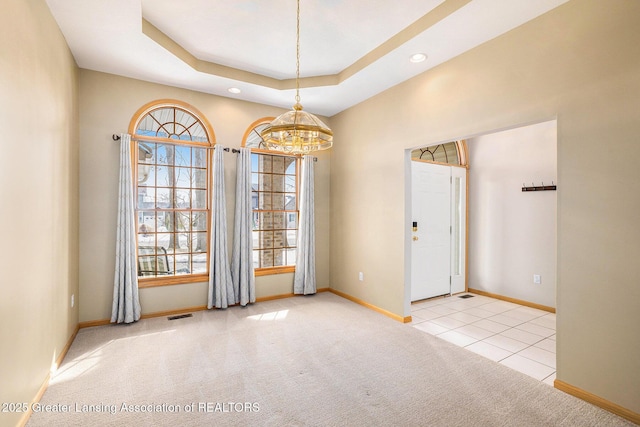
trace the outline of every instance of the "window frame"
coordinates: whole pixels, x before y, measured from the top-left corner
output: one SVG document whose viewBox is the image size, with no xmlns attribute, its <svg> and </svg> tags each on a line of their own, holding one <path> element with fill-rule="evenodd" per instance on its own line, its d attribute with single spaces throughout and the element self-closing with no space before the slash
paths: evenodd
<svg viewBox="0 0 640 427">
<path fill-rule="evenodd" d="M 296 204 L 295 209 L 297 221 L 296 226 L 296 238 L 299 228 L 300 178 L 301 155 L 289 155 L 267 149 L 247 147 L 251 149 L 251 154 L 276 156 L 295 159 L 296 174 L 295 183 Z M 292 265 L 265 267 L 254 267 L 254 272 L 255 276 L 259 276 L 289 273 L 295 272 L 296 264 Z M 265 117 L 255 121 L 249 126 L 244 135 L 241 146 L 245 148 L 249 136 L 254 132 L 255 128 L 261 125 L 270 123 L 276 117 Z M 261 249 L 252 248 L 252 252 Z M 252 216 L 254 211 L 252 207 Z M 296 244 L 296 251 L 298 249 Z M 253 264 L 253 255 L 252 262 Z"/>
<path fill-rule="evenodd" d="M 195 211 L 206 212 L 207 216 L 205 227 L 206 239 L 206 255 L 205 272 L 188 274 L 160 276 L 141 276 L 138 270 L 138 278 L 139 288 L 202 282 L 208 281 L 210 272 L 209 268 L 211 252 L 210 241 L 211 208 L 212 168 L 212 149 L 215 145 L 215 135 L 212 127 L 203 114 L 196 108 L 191 105 L 181 101 L 169 99 L 164 99 L 150 102 L 141 107 L 132 117 L 129 127 L 129 133 L 131 137 L 131 151 L 133 170 L 135 223 L 136 233 L 136 269 L 139 265 L 139 230 L 138 217 L 139 212 L 148 211 L 158 212 L 159 210 L 155 205 L 153 209 L 138 208 L 138 195 L 139 187 L 138 183 L 139 143 L 170 144 L 176 146 L 186 146 L 194 148 L 201 148 L 206 150 L 206 207 L 194 210 L 192 206 L 188 209 L 173 207 L 169 210 L 175 213 L 181 211 L 186 211 L 191 214 Z M 207 141 L 202 142 L 136 134 L 140 122 L 149 114 L 156 110 L 170 108 L 183 111 L 197 120 L 205 132 Z M 161 212 L 168 209 L 160 209 Z M 179 234 L 174 230 L 175 235 Z M 190 257 L 193 252 L 189 252 Z"/>
</svg>

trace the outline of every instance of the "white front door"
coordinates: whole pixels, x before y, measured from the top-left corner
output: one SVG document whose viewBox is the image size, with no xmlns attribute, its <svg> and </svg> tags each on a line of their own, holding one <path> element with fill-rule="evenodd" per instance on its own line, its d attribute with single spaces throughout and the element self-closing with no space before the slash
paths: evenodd
<svg viewBox="0 0 640 427">
<path fill-rule="evenodd" d="M 412 226 L 413 226 L 411 246 L 411 301 L 418 300 L 451 293 L 451 167 L 441 165 L 412 161 L 411 168 Z"/>
</svg>

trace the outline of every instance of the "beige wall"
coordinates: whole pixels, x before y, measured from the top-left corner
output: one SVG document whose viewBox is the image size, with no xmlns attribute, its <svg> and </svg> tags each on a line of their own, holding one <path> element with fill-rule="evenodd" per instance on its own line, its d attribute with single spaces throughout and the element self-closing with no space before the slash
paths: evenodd
<svg viewBox="0 0 640 427">
<path fill-rule="evenodd" d="M 557 207 L 557 193 L 553 191 L 522 192 L 522 185 L 528 186 L 557 183 L 557 126 L 554 120 L 472 138 L 468 140 L 470 172 L 469 177 L 469 288 L 476 289 L 551 307 L 556 307 L 557 236 L 556 229 Z M 541 283 L 534 284 L 533 274 L 541 275 Z"/>
<path fill-rule="evenodd" d="M 240 147 L 244 133 L 255 120 L 267 116 L 276 116 L 284 111 L 280 109 L 116 76 L 82 69 L 80 73 L 80 262 L 80 321 L 88 321 L 109 319 L 111 314 L 115 256 L 115 236 L 117 205 L 117 188 L 119 164 L 119 144 L 112 140 L 111 135 L 127 132 L 131 118 L 140 107 L 153 100 L 170 98 L 186 102 L 200 110 L 213 126 L 217 142 L 226 147 Z M 329 228 L 329 189 L 330 153 L 319 153 L 316 166 L 317 276 L 317 287 L 329 287 L 329 235 L 321 231 Z M 140 297 L 143 314 L 206 305 L 208 284 L 197 283 L 140 289 Z M 256 296 L 261 297 L 286 294 L 293 292 L 293 273 L 256 277 Z M 225 178 L 229 240 L 231 246 L 234 214 L 236 154 L 225 153 Z"/>
<path fill-rule="evenodd" d="M 0 344 L 0 402 L 31 402 L 74 331 L 78 321 L 78 305 L 70 307 L 71 294 L 78 296 L 78 145 L 77 68 L 64 40 L 44 1 L 7 0 L 0 3 L 0 14 L 4 17 L 0 32 L 0 127 L 3 131 L 0 159 L 0 222 L 3 234 L 0 249 Z M 0 413 L 0 425 L 15 425 L 21 414 Z"/>
<path fill-rule="evenodd" d="M 331 189 L 331 284 L 334 288 L 400 315 L 409 315 L 404 282 L 405 261 L 404 250 L 409 228 L 405 222 L 405 149 L 558 118 L 558 196 L 557 378 L 636 412 L 640 412 L 640 341 L 638 337 L 640 289 L 640 228 L 637 221 L 640 202 L 638 131 L 640 116 L 640 4 L 637 0 L 573 0 L 541 17 L 409 81 L 399 85 L 332 118 L 333 131 L 337 135 L 332 154 Z M 365 273 L 365 282 L 357 281 L 358 270 Z"/>
</svg>

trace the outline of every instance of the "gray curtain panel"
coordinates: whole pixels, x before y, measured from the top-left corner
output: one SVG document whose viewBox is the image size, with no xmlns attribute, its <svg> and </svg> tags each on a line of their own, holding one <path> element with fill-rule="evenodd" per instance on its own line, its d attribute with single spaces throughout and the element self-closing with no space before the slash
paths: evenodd
<svg viewBox="0 0 640 427">
<path fill-rule="evenodd" d="M 116 259 L 111 323 L 131 323 L 140 319 L 141 309 L 139 301 L 136 255 L 136 238 L 134 200 L 134 192 L 132 176 L 131 151 L 130 145 L 131 141 L 130 135 L 122 134 L 120 140 L 120 156 L 119 189 L 116 247 Z"/>
<path fill-rule="evenodd" d="M 234 234 L 231 268 L 235 297 L 235 302 L 243 306 L 255 302 L 255 281 L 252 257 L 252 218 L 251 195 L 251 150 L 247 148 L 241 148 L 237 158 L 236 201 L 235 211 Z"/>
<path fill-rule="evenodd" d="M 300 200 L 299 205 L 300 213 L 297 243 L 297 249 L 296 266 L 294 278 L 294 294 L 316 294 L 315 257 L 315 234 L 314 211 L 314 158 L 309 155 L 305 155 L 302 161 L 300 193 Z"/>
<path fill-rule="evenodd" d="M 236 303 L 228 258 L 227 235 L 226 206 L 224 175 L 223 147 L 216 145 L 213 156 L 213 184 L 211 200 L 212 210 L 211 214 L 210 241 L 210 267 L 209 271 L 208 308 L 225 308 Z"/>
</svg>

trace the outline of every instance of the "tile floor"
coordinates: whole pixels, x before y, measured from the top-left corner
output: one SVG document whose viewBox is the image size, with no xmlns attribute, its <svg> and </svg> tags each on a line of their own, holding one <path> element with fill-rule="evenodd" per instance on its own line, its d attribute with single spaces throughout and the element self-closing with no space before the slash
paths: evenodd
<svg viewBox="0 0 640 427">
<path fill-rule="evenodd" d="M 412 304 L 412 321 L 409 325 L 512 368 L 553 386 L 556 368 L 556 314 L 508 302 L 474 294 L 459 294 L 449 297 L 432 299 Z M 470 298 L 460 298 L 461 295 L 474 295 Z"/>
</svg>

